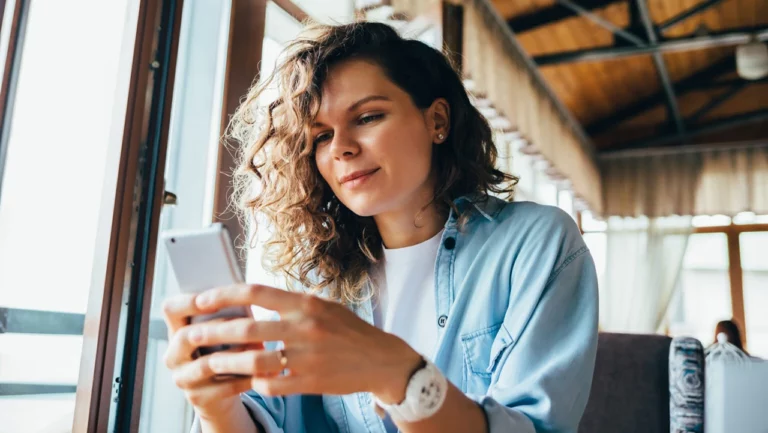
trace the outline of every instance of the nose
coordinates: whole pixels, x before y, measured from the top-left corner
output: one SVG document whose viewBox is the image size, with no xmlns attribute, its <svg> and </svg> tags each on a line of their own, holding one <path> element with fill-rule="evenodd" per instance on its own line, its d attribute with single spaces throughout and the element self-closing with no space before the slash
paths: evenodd
<svg viewBox="0 0 768 433">
<path fill-rule="evenodd" d="M 331 143 L 331 152 L 334 159 L 339 160 L 349 159 L 360 153 L 360 147 L 356 140 L 349 135 L 336 133 L 334 136 Z"/>
</svg>

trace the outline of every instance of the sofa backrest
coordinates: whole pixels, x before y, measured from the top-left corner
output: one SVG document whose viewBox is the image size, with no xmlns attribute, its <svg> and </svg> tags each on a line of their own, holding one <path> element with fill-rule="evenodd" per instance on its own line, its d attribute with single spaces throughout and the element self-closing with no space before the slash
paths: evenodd
<svg viewBox="0 0 768 433">
<path fill-rule="evenodd" d="M 595 372 L 590 396 L 587 407 L 579 428 L 579 433 L 668 433 L 670 428 L 669 408 L 670 404 L 669 383 L 669 354 L 671 339 L 667 336 L 602 333 L 599 336 Z"/>
</svg>

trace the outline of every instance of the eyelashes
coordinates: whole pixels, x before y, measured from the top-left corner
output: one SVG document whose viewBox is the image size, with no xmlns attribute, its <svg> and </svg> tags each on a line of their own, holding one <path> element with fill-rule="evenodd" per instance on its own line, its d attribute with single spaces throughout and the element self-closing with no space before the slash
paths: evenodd
<svg viewBox="0 0 768 433">
<path fill-rule="evenodd" d="M 372 114 L 366 114 L 359 117 L 356 122 L 356 125 L 361 126 L 365 126 L 377 122 L 385 117 L 385 113 L 376 113 Z M 313 141 L 313 145 L 316 147 L 328 142 L 332 139 L 334 135 L 332 131 L 325 131 L 320 133 L 316 136 Z"/>
</svg>

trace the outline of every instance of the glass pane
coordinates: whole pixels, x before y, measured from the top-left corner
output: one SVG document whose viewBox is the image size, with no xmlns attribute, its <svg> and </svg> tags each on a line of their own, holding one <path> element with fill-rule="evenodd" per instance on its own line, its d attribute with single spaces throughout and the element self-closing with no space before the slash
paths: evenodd
<svg viewBox="0 0 768 433">
<path fill-rule="evenodd" d="M 740 234 L 740 248 L 743 273 L 743 291 L 744 295 L 746 340 L 748 350 L 751 354 L 764 358 L 768 358 L 768 315 L 765 311 L 768 307 L 768 253 L 768 232 L 750 232 Z"/>
<path fill-rule="evenodd" d="M 130 68 L 130 63 L 121 63 L 137 32 L 127 26 L 135 26 L 136 2 L 91 0 L 37 0 L 30 2 L 14 109 L 10 121 L 9 144 L 0 197 L 0 297 L 0 308 L 43 310 L 54 323 L 62 312 L 84 315 L 91 283 L 97 223 L 102 199 L 102 189 L 111 134 L 113 106 L 125 103 L 115 99 L 122 67 Z M 41 335 L 11 332 L 0 335 L 0 383 L 40 385 L 64 394 L 36 394 L 21 396 L 13 390 L 0 393 L 0 430 L 7 432 L 71 431 L 74 411 L 74 389 L 78 379 L 82 339 L 80 326 L 73 326 L 70 335 Z M 24 314 L 18 310 L 8 314 Z"/>
<path fill-rule="evenodd" d="M 176 193 L 178 200 L 174 207 L 165 206 L 161 212 L 160 230 L 175 229 L 195 229 L 211 223 L 212 211 L 212 196 L 215 183 L 215 168 L 220 132 L 222 97 L 230 17 L 229 2 L 215 2 L 204 0 L 184 1 L 177 63 L 166 166 L 165 190 Z M 147 348 L 139 432 L 189 432 L 193 413 L 181 390 L 176 387 L 169 371 L 164 365 L 163 358 L 167 345 L 161 308 L 164 298 L 179 293 L 176 281 L 169 267 L 163 243 L 158 242 L 150 316 L 150 335 Z"/>
<path fill-rule="evenodd" d="M 730 290 L 727 237 L 722 233 L 691 234 L 684 260 L 677 295 L 670 305 L 669 316 L 670 335 L 692 336 L 700 340 L 705 347 L 714 342 L 714 331 L 717 321 L 731 319 L 732 312 Z"/>
</svg>

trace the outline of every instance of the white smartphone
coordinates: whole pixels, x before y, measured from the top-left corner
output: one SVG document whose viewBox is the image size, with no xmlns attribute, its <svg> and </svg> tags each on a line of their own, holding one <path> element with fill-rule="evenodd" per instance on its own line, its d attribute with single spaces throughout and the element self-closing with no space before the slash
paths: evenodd
<svg viewBox="0 0 768 433">
<path fill-rule="evenodd" d="M 193 230 L 174 230 L 164 231 L 161 236 L 166 248 L 169 259 L 181 293 L 200 293 L 212 288 L 244 283 L 244 279 L 239 267 L 231 238 L 225 226 L 220 223 L 214 223 L 207 227 Z M 198 323 L 220 318 L 254 318 L 250 307 L 229 307 L 212 314 L 191 317 L 191 323 Z M 222 345 L 211 347 L 200 348 L 200 356 L 218 351 L 232 349 L 237 345 Z"/>
</svg>

